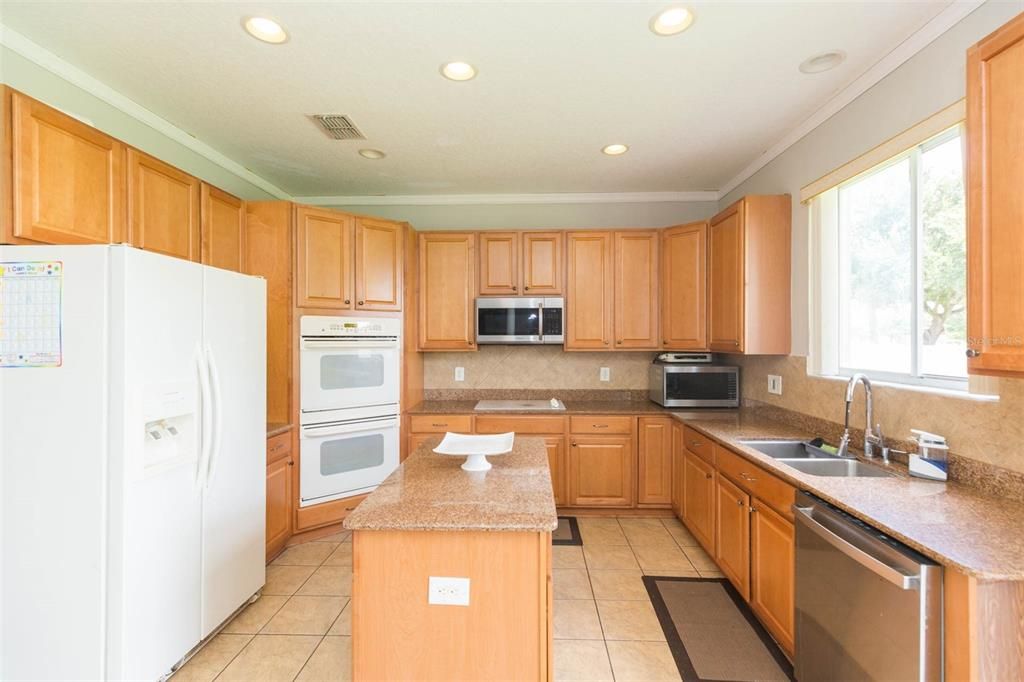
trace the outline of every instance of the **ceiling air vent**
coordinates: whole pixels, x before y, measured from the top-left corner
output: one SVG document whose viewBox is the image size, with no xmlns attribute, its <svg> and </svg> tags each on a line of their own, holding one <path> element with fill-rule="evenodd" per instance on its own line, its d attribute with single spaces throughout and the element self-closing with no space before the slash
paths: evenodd
<svg viewBox="0 0 1024 682">
<path fill-rule="evenodd" d="M 325 133 L 329 137 L 336 140 L 367 139 L 355 125 L 347 116 L 338 114 L 319 114 L 317 115 L 312 115 L 312 119 Z"/>
</svg>

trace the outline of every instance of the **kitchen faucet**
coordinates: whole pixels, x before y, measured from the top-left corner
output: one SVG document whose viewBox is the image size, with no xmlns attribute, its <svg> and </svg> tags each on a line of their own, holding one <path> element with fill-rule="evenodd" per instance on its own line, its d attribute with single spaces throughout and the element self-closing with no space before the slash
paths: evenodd
<svg viewBox="0 0 1024 682">
<path fill-rule="evenodd" d="M 837 453 L 839 457 L 851 457 L 848 453 L 850 434 L 849 428 L 851 407 L 855 389 L 858 382 L 863 383 L 865 392 L 866 406 L 866 424 L 864 438 L 864 456 L 871 458 L 875 457 L 874 450 L 876 445 L 884 450 L 884 442 L 880 424 L 876 426 L 877 434 L 872 430 L 873 412 L 872 389 L 870 381 L 867 376 L 861 373 L 856 373 L 851 378 L 846 389 L 845 402 L 845 413 L 844 432 Z"/>
</svg>

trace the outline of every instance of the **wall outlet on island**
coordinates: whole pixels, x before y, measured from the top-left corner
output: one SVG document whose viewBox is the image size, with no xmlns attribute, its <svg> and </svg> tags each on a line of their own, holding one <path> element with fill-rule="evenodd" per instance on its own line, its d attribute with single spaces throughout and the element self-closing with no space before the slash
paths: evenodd
<svg viewBox="0 0 1024 682">
<path fill-rule="evenodd" d="M 465 371 L 464 367 L 454 367 L 454 380 L 460 382 L 465 380 Z"/>
<path fill-rule="evenodd" d="M 428 603 L 435 605 L 448 605 L 469 606 L 470 579 L 459 577 L 441 577 L 429 576 Z"/>
<path fill-rule="evenodd" d="M 610 368 L 606 367 L 601 367 L 599 374 L 600 381 L 605 382 L 610 381 Z"/>
<path fill-rule="evenodd" d="M 775 395 L 782 395 L 782 377 L 779 375 L 768 375 L 768 393 Z"/>
</svg>

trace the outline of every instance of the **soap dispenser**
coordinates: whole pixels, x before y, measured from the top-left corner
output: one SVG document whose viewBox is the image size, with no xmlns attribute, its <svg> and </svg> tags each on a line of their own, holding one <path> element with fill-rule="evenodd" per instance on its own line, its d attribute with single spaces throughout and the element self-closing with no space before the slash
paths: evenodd
<svg viewBox="0 0 1024 682">
<path fill-rule="evenodd" d="M 912 476 L 934 480 L 943 481 L 948 480 L 948 446 L 944 437 L 939 435 L 916 429 L 912 429 L 913 439 L 918 445 L 918 453 L 909 453 L 909 471 Z"/>
</svg>

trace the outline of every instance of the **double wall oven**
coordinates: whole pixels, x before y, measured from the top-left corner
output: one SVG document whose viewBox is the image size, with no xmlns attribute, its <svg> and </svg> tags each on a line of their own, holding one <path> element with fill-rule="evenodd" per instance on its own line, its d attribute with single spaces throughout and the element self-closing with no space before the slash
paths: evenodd
<svg viewBox="0 0 1024 682">
<path fill-rule="evenodd" d="M 399 382 L 401 321 L 393 318 L 356 318 L 303 316 L 300 320 L 300 506 L 304 507 L 371 491 L 397 467 L 399 459 Z"/>
</svg>

